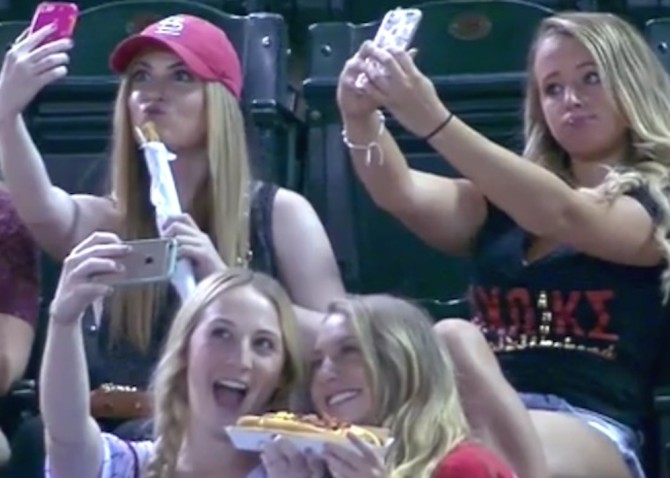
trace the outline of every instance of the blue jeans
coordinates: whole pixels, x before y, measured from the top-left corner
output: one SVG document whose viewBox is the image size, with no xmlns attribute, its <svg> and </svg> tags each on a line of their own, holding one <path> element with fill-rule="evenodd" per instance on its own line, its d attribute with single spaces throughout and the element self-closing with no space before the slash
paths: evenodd
<svg viewBox="0 0 670 478">
<path fill-rule="evenodd" d="M 551 411 L 570 415 L 578 418 L 609 438 L 617 447 L 633 478 L 646 478 L 639 456 L 642 444 L 641 436 L 629 427 L 610 418 L 595 412 L 570 405 L 566 400 L 554 395 L 527 393 L 518 393 L 528 410 L 538 410 Z"/>
</svg>

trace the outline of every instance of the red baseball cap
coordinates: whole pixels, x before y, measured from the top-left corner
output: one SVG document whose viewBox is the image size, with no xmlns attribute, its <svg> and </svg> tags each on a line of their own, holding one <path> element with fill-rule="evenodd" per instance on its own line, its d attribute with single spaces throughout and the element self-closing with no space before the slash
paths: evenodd
<svg viewBox="0 0 670 478">
<path fill-rule="evenodd" d="M 179 57 L 194 75 L 205 81 L 219 82 L 228 88 L 239 101 L 241 96 L 243 81 L 242 67 L 236 51 L 224 31 L 206 20 L 191 15 L 175 15 L 161 20 L 145 28 L 141 33 L 132 36 L 121 42 L 115 49 L 110 58 L 110 64 L 113 71 L 119 74 L 124 73 L 132 61 L 141 50 L 150 47 L 155 47 L 167 49 Z"/>
</svg>

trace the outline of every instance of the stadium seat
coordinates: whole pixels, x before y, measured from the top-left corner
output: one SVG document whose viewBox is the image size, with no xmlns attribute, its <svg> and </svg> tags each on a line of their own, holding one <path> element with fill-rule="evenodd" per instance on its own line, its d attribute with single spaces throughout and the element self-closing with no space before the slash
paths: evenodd
<svg viewBox="0 0 670 478">
<path fill-rule="evenodd" d="M 666 71 L 670 72 L 670 16 L 665 18 L 655 18 L 647 21 L 645 25 L 644 32 L 647 41 L 663 65 Z"/>
<path fill-rule="evenodd" d="M 4 56 L 4 53 L 29 25 L 24 21 L 8 21 L 6 22 L 0 22 L 0 48 Z"/>
</svg>

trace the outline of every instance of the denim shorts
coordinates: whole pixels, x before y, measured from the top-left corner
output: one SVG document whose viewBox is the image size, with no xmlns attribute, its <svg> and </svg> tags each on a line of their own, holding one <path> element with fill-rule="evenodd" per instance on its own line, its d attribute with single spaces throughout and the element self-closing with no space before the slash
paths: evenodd
<svg viewBox="0 0 670 478">
<path fill-rule="evenodd" d="M 518 393 L 528 410 L 539 410 L 550 411 L 567 414 L 578 418 L 614 442 L 631 473 L 632 478 L 646 478 L 639 456 L 642 445 L 642 437 L 632 429 L 625 425 L 598 413 L 570 405 L 566 400 L 554 395 L 527 393 Z"/>
</svg>

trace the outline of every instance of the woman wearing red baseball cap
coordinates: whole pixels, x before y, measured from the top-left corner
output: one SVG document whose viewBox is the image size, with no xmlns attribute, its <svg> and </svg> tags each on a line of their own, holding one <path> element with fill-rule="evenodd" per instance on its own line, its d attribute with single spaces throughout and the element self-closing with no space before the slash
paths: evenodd
<svg viewBox="0 0 670 478">
<path fill-rule="evenodd" d="M 184 214 L 170 219 L 162 232 L 177 239 L 181 256 L 192 261 L 198 280 L 231 266 L 248 266 L 279 278 L 295 303 L 303 335 L 310 339 L 322 316 L 312 311 L 324 310 L 330 301 L 345 294 L 330 243 L 323 227 L 309 203 L 298 194 L 251 178 L 244 118 L 240 106 L 243 79 L 242 68 L 237 53 L 224 32 L 212 24 L 193 16 L 177 15 L 159 21 L 121 43 L 111 55 L 111 68 L 122 77 L 114 112 L 112 144 L 112 186 L 109 197 L 68 194 L 52 184 L 22 118 L 22 111 L 43 87 L 65 76 L 72 42 L 66 39 L 40 45 L 50 32 L 49 27 L 18 40 L 6 54 L 0 77 L 0 156 L 7 184 L 21 217 L 44 249 L 60 260 L 95 231 L 109 231 L 126 240 L 157 236 L 146 167 L 134 136 L 134 128 L 151 120 L 166 146 L 178 156 L 171 166 Z M 159 294 L 151 287 L 139 287 L 127 292 L 116 292 L 111 299 L 110 316 L 96 329 L 95 322 L 88 323 L 87 330 L 95 329 L 95 355 L 88 358 L 94 386 L 108 382 L 145 389 L 176 306 L 173 293 Z"/>
</svg>

